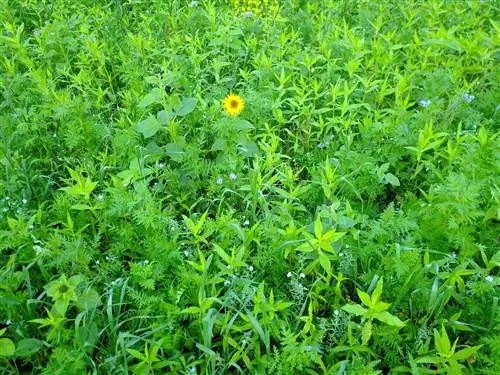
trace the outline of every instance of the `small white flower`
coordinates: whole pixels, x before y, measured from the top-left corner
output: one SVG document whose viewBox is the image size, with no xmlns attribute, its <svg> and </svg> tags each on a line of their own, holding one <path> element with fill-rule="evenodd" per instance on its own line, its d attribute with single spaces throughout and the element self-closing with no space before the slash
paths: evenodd
<svg viewBox="0 0 500 375">
<path fill-rule="evenodd" d="M 318 144 L 317 147 L 321 149 L 325 148 L 326 146 L 326 144 L 322 142 Z"/>
<path fill-rule="evenodd" d="M 99 194 L 97 197 L 97 200 L 102 201 L 104 200 L 104 195 L 103 194 Z"/>
<path fill-rule="evenodd" d="M 299 275 L 300 278 L 304 278 L 307 276 L 305 274 L 301 272 Z"/>
<path fill-rule="evenodd" d="M 9 201 L 10 200 L 10 196 L 9 198 L 8 196 L 4 198 L 6 200 L 4 201 Z"/>
<path fill-rule="evenodd" d="M 242 225 L 244 226 L 248 226 L 249 224 L 249 220 L 248 219 L 244 221 Z"/>
<path fill-rule="evenodd" d="M 190 7 L 192 8 L 198 6 L 198 2 L 196 1 L 192 1 L 189 6 Z"/>
<path fill-rule="evenodd" d="M 288 272 L 287 274 L 287 278 L 291 278 L 293 276 L 292 272 Z"/>
<path fill-rule="evenodd" d="M 35 227 L 31 224 L 31 225 L 28 226 L 28 229 L 31 230 Z"/>
<path fill-rule="evenodd" d="M 307 351 L 311 351 L 312 350 L 312 346 L 308 345 L 305 347 L 306 352 Z"/>
<path fill-rule="evenodd" d="M 5 325 L 10 326 L 11 324 L 11 320 L 7 320 L 5 323 Z"/>
<path fill-rule="evenodd" d="M 222 177 L 218 177 L 216 180 L 216 184 L 218 185 L 222 185 L 224 181 Z"/>
<path fill-rule="evenodd" d="M 334 310 L 334 313 L 337 317 L 339 314 L 339 310 L 335 309 L 337 310 Z"/>
<path fill-rule="evenodd" d="M 249 18 L 253 16 L 253 12 L 251 11 L 247 11 L 245 14 L 245 16 Z"/>
<path fill-rule="evenodd" d="M 419 102 L 420 105 L 425 108 L 429 107 L 431 103 L 432 103 L 430 99 L 421 99 Z"/>
<path fill-rule="evenodd" d="M 469 103 L 473 101 L 475 98 L 475 96 L 474 95 L 470 95 L 470 94 L 466 92 L 467 93 L 464 93 L 463 97 L 465 101 Z"/>
<path fill-rule="evenodd" d="M 490 275 L 489 275 L 485 277 L 485 281 L 489 283 L 493 282 L 493 277 Z"/>
<path fill-rule="evenodd" d="M 2 210 L 3 213 L 4 211 L 4 213 L 8 211 L 9 209 L 6 207 L 5 206 Z"/>
<path fill-rule="evenodd" d="M 231 181 L 233 181 L 237 179 L 237 175 L 234 173 L 230 173 L 228 177 Z"/>
<path fill-rule="evenodd" d="M 341 257 L 344 255 L 341 251 L 338 255 Z"/>
<path fill-rule="evenodd" d="M 25 198 L 23 198 L 22 201 L 23 204 L 27 204 L 28 200 Z"/>
<path fill-rule="evenodd" d="M 162 162 L 158 164 L 158 168 L 163 169 L 164 167 L 164 163 Z"/>
<path fill-rule="evenodd" d="M 33 31 L 33 35 L 36 37 L 37 37 L 41 35 L 41 31 L 40 29 L 36 29 Z"/>
<path fill-rule="evenodd" d="M 96 262 L 96 265 L 99 265 L 100 263 L 100 261 L 98 259 Z"/>
<path fill-rule="evenodd" d="M 224 282 L 224 286 L 228 286 L 232 283 L 228 280 L 225 280 Z"/>
<path fill-rule="evenodd" d="M 254 268 L 251 264 L 248 268 L 248 269 L 251 273 L 254 269 Z"/>
<path fill-rule="evenodd" d="M 229 264 L 225 267 L 228 269 L 231 269 L 231 266 Z"/>
<path fill-rule="evenodd" d="M 183 252 L 186 257 L 190 256 L 189 255 L 189 252 L 187 250 L 183 250 L 185 251 Z"/>
<path fill-rule="evenodd" d="M 144 260 L 144 264 L 147 265 L 149 264 L 149 260 Z"/>
</svg>

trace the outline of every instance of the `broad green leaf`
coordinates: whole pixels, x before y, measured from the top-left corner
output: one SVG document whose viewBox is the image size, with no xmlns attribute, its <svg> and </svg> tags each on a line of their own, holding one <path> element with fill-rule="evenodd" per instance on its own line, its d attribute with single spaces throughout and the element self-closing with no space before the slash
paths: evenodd
<svg viewBox="0 0 500 375">
<path fill-rule="evenodd" d="M 329 258 L 328 255 L 321 251 L 318 252 L 319 260 L 319 261 L 322 267 L 327 273 L 329 275 L 331 275 L 331 263 Z"/>
<path fill-rule="evenodd" d="M 20 340 L 17 344 L 17 347 L 15 351 L 15 355 L 18 357 L 27 357 L 32 355 L 39 351 L 43 346 L 43 341 L 36 339 L 30 338 L 26 338 L 28 339 L 24 339 Z"/>
<path fill-rule="evenodd" d="M 386 182 L 393 186 L 400 186 L 400 182 L 398 178 L 396 176 L 391 173 L 388 173 L 384 175 L 384 178 Z"/>
<path fill-rule="evenodd" d="M 441 362 L 440 358 L 436 356 L 426 356 L 424 357 L 418 358 L 414 361 L 417 363 L 428 363 L 437 364 Z"/>
<path fill-rule="evenodd" d="M 168 111 L 162 110 L 157 112 L 157 117 L 160 122 L 164 125 L 167 125 L 170 120 L 174 117 L 175 113 L 171 111 Z"/>
<path fill-rule="evenodd" d="M 225 139 L 221 138 L 217 138 L 211 147 L 210 151 L 217 151 L 224 150 L 226 146 L 226 142 Z"/>
<path fill-rule="evenodd" d="M 154 116 L 150 115 L 149 117 L 144 120 L 140 121 L 137 126 L 137 130 L 145 137 L 143 138 L 148 138 L 153 136 L 160 130 L 162 126 L 161 124 Z"/>
<path fill-rule="evenodd" d="M 7 357 L 13 356 L 15 352 L 15 345 L 11 339 L 7 338 L 0 338 L 0 356 Z"/>
<path fill-rule="evenodd" d="M 249 122 L 250 121 L 240 119 L 236 119 L 235 122 L 234 128 L 239 131 L 244 130 L 248 130 L 256 128 Z"/>
<path fill-rule="evenodd" d="M 369 307 L 373 306 L 372 305 L 372 302 L 370 296 L 365 292 L 359 289 L 357 289 L 357 293 L 363 304 Z"/>
<path fill-rule="evenodd" d="M 162 102 L 163 96 L 163 90 L 159 88 L 154 88 L 151 92 L 147 94 L 139 104 L 139 107 L 144 108 L 145 108 L 152 104 L 157 104 Z"/>
<path fill-rule="evenodd" d="M 366 314 L 368 310 L 365 308 L 358 304 L 347 304 L 343 306 L 342 309 L 343 310 L 351 314 L 359 316 L 363 316 Z"/>
<path fill-rule="evenodd" d="M 182 99 L 179 109 L 176 111 L 176 115 L 179 116 L 185 116 L 190 113 L 193 112 L 196 107 L 198 101 L 197 98 L 189 97 L 190 98 L 186 98 Z"/>
<path fill-rule="evenodd" d="M 315 222 L 314 227 L 314 232 L 315 236 L 317 239 L 321 239 L 323 234 L 323 229 L 320 216 L 318 215 Z"/>
<path fill-rule="evenodd" d="M 362 329 L 362 343 L 363 345 L 367 344 L 372 334 L 372 322 L 373 321 L 369 320 L 367 321 L 366 321 Z"/>
<path fill-rule="evenodd" d="M 372 298 L 373 304 L 377 304 L 378 301 L 382 293 L 383 289 L 383 277 L 381 277 L 377 283 L 375 289 L 372 294 Z"/>
<path fill-rule="evenodd" d="M 182 147 L 175 143 L 169 143 L 164 147 L 164 151 L 166 155 L 177 161 L 181 160 L 185 153 Z"/>
<path fill-rule="evenodd" d="M 403 322 L 397 317 L 393 315 L 386 311 L 382 311 L 384 312 L 378 312 L 374 314 L 374 317 L 379 320 L 389 325 L 397 327 L 401 327 L 405 326 L 405 323 Z"/>
<path fill-rule="evenodd" d="M 214 244 L 213 248 L 216 253 L 223 259 L 226 264 L 231 264 L 231 258 L 222 248 L 215 244 Z"/>
<path fill-rule="evenodd" d="M 478 346 L 471 347 L 458 351 L 449 358 L 457 361 L 464 360 L 468 358 L 482 347 L 482 345 L 478 345 Z"/>
</svg>

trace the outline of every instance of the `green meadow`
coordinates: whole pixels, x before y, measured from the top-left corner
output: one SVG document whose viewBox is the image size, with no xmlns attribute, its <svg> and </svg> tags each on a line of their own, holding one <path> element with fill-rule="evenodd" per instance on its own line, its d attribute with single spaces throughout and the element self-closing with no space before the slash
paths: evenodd
<svg viewBox="0 0 500 375">
<path fill-rule="evenodd" d="M 118 374 L 253 375 L 500 374 L 500 96 L 499 1 L 473 0 L 0 0 L 0 374 L 85 375 Z"/>
</svg>

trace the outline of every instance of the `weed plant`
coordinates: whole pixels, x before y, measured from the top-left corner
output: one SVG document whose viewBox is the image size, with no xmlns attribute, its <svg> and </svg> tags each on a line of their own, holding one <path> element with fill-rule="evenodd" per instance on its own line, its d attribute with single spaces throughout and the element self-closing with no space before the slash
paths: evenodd
<svg viewBox="0 0 500 375">
<path fill-rule="evenodd" d="M 500 374 L 499 266 L 500 174 L 499 6 L 497 1 L 322 0 L 154 1 L 122 0 L 0 0 L 0 374 L 206 374 L 454 374 Z"/>
</svg>

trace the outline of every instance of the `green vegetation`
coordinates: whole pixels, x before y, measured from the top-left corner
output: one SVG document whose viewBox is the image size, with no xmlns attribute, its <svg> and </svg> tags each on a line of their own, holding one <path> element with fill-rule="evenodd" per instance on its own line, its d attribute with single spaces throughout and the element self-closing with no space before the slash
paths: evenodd
<svg viewBox="0 0 500 375">
<path fill-rule="evenodd" d="M 500 176 L 500 119 L 498 1 L 246 0 L 153 0 L 0 0 L 0 374 L 277 374 L 500 374 L 499 264 Z"/>
</svg>

